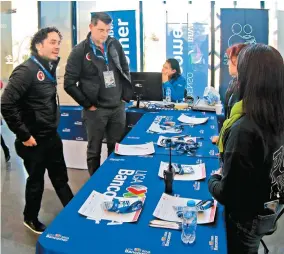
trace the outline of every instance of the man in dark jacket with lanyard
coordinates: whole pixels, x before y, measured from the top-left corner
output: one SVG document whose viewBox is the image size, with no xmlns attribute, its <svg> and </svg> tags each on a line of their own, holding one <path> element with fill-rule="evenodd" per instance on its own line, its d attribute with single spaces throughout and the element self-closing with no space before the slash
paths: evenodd
<svg viewBox="0 0 284 254">
<path fill-rule="evenodd" d="M 15 147 L 17 154 L 23 159 L 28 175 L 26 186 L 26 203 L 24 211 L 24 225 L 37 234 L 41 234 L 46 228 L 38 219 L 44 187 L 44 179 L 45 169 L 47 169 L 53 186 L 63 206 L 66 206 L 73 196 L 72 192 L 68 184 L 67 170 L 64 159 L 62 141 L 57 133 L 57 129 L 59 120 L 59 104 L 57 93 L 57 86 L 55 73 L 59 60 L 58 55 L 62 36 L 56 28 L 52 27 L 48 27 L 40 30 L 33 36 L 31 43 L 31 56 L 28 60 L 16 67 L 11 75 L 7 86 L 2 96 L 1 105 L 1 112 L 9 127 L 16 135 Z"/>
<path fill-rule="evenodd" d="M 125 106 L 123 101 L 129 101 L 132 97 L 133 92 L 130 80 L 129 67 L 121 45 L 117 40 L 109 36 L 112 21 L 109 15 L 105 13 L 98 12 L 93 15 L 91 19 L 90 30 L 91 30 L 86 39 L 74 47 L 69 57 L 66 68 L 64 86 L 66 91 L 77 103 L 83 107 L 83 120 L 86 127 L 88 139 L 87 160 L 88 169 L 91 176 L 99 167 L 100 163 L 101 146 L 105 131 L 107 136 L 108 155 L 114 150 L 115 143 L 120 141 L 124 133 L 126 117 L 125 114 Z"/>
</svg>

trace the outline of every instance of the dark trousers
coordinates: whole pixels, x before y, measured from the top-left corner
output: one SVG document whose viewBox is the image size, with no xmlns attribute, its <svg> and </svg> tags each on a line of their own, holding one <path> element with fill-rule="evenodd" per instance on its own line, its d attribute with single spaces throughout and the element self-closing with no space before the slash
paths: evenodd
<svg viewBox="0 0 284 254">
<path fill-rule="evenodd" d="M 226 225 L 227 237 L 228 250 L 228 254 L 258 254 L 258 250 L 263 236 L 272 234 L 276 229 L 276 223 L 280 216 L 282 215 L 284 207 L 283 205 L 279 205 L 278 212 L 264 215 L 258 215 L 253 218 L 249 220 L 240 220 L 228 213 L 225 214 Z"/>
<path fill-rule="evenodd" d="M 47 169 L 49 177 L 56 192 L 63 206 L 67 205 L 69 201 L 73 198 L 73 194 L 68 184 L 68 179 L 67 170 L 63 154 L 63 144 L 58 134 L 56 134 L 51 137 L 45 139 L 37 140 L 37 146 L 33 147 L 26 147 L 18 140 L 15 141 L 15 146 L 17 154 L 23 159 L 26 170 L 29 176 L 27 178 L 25 195 L 26 203 L 24 211 L 24 216 L 25 220 L 32 220 L 37 218 L 41 206 L 41 202 L 44 189 L 44 179 L 45 169 Z"/>
<path fill-rule="evenodd" d="M 110 109 L 104 108 L 97 108 L 95 111 L 83 110 L 83 121 L 86 128 L 87 135 L 88 139 L 87 156 L 87 164 L 90 175 L 93 175 L 100 166 L 101 151 L 102 141 L 106 132 L 108 155 L 110 155 L 113 151 L 115 147 L 115 142 L 120 142 L 125 130 L 126 116 L 124 103 L 121 103 L 121 105 L 115 108 Z"/>
<path fill-rule="evenodd" d="M 5 157 L 6 161 L 7 159 L 10 155 L 9 149 L 6 145 L 2 135 L 1 136 L 1 146 L 3 150 Z"/>
</svg>

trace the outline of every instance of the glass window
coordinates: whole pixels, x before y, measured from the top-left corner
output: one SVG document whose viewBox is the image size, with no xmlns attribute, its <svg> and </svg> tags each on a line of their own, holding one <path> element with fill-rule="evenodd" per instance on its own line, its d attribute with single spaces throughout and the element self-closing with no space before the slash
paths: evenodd
<svg viewBox="0 0 284 254">
<path fill-rule="evenodd" d="M 12 38 L 11 17 L 11 3 L 10 1 L 0 2 L 1 8 L 1 80 L 6 84 L 9 77 L 13 69 L 12 45 Z"/>
<path fill-rule="evenodd" d="M 63 39 L 61 44 L 60 55 L 61 59 L 57 71 L 57 76 L 61 78 L 64 76 L 66 62 L 72 48 L 71 12 L 71 2 L 43 1 L 41 3 L 41 11 L 40 24 L 41 28 L 49 26 L 54 26 L 62 33 Z"/>
<path fill-rule="evenodd" d="M 62 33 L 63 39 L 61 43 L 60 54 L 61 59 L 57 68 L 58 93 L 60 98 L 60 103 L 67 105 L 76 105 L 77 103 L 64 91 L 63 87 L 63 83 L 66 63 L 69 55 L 72 49 L 72 31 L 71 8 L 71 2 L 57 1 L 41 1 L 40 20 L 40 24 L 41 28 L 49 26 L 54 26 Z"/>
</svg>

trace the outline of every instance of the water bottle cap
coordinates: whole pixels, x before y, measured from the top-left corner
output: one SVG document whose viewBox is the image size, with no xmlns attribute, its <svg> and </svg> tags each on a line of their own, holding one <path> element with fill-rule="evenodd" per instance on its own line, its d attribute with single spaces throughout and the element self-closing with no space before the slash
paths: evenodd
<svg viewBox="0 0 284 254">
<path fill-rule="evenodd" d="M 195 201 L 194 200 L 190 200 L 187 202 L 187 206 L 190 207 L 195 207 Z"/>
</svg>

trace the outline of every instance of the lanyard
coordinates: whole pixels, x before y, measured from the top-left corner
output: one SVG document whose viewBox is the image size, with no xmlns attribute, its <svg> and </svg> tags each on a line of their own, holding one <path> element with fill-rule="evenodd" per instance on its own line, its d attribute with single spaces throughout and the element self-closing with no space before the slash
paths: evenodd
<svg viewBox="0 0 284 254">
<path fill-rule="evenodd" d="M 47 77 L 54 83 L 56 82 L 55 78 L 51 75 L 49 71 L 47 71 L 45 67 L 37 60 L 35 56 L 33 56 L 29 57 L 37 64 L 39 65 L 39 66 Z"/>
<path fill-rule="evenodd" d="M 95 45 L 91 39 L 90 37 L 90 44 L 92 48 L 94 55 L 96 56 L 104 59 L 107 66 L 108 66 L 109 61 L 108 63 L 107 50 L 106 43 L 102 44 L 104 45 L 104 56 L 98 56 L 96 52 L 97 47 Z"/>
</svg>

